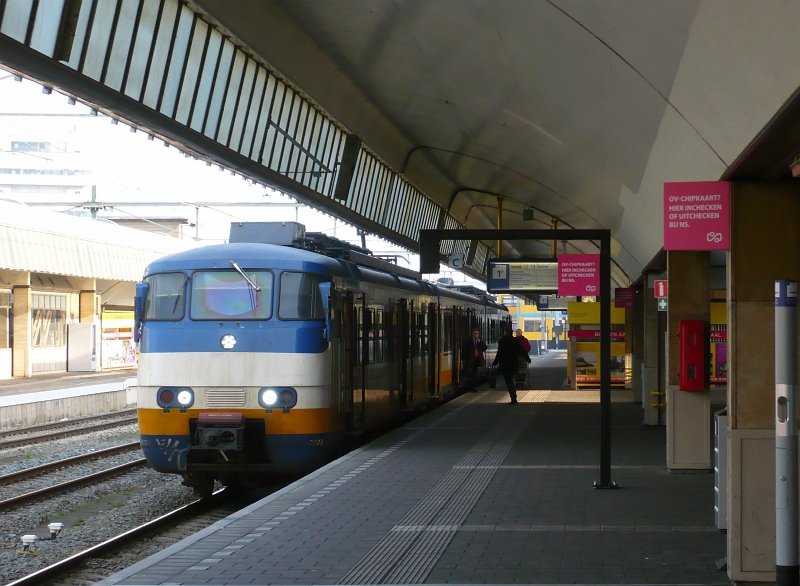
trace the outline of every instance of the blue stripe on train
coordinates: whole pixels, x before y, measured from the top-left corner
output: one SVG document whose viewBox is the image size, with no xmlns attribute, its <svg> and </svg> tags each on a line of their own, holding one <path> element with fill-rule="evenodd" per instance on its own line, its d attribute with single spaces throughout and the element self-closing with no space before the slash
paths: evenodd
<svg viewBox="0 0 800 586">
<path fill-rule="evenodd" d="M 295 321 L 291 322 L 271 320 L 270 321 L 214 322 L 148 322 L 144 329 L 140 348 L 142 353 L 199 352 L 253 352 L 320 353 L 326 350 L 328 343 L 324 336 L 324 321 Z M 236 342 L 235 346 L 229 350 L 223 349 L 220 343 L 222 337 L 228 334 L 234 335 Z"/>
<path fill-rule="evenodd" d="M 266 437 L 267 453 L 262 461 L 255 464 L 272 464 L 275 468 L 275 472 L 288 472 L 308 469 L 326 462 L 337 453 L 340 434 L 333 432 L 322 434 L 295 434 L 271 435 Z M 182 473 L 187 471 L 187 466 L 190 442 L 190 435 L 140 435 L 142 450 L 149 466 L 158 472 L 169 473 Z M 220 461 L 218 470 L 223 471 L 229 466 Z"/>
</svg>

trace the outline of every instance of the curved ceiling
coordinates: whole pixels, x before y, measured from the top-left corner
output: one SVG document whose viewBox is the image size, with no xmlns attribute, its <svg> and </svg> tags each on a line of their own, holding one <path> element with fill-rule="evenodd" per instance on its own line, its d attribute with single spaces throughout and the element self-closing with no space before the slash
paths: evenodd
<svg viewBox="0 0 800 586">
<path fill-rule="evenodd" d="M 502 227 L 544 229 L 557 220 L 559 228 L 612 230 L 613 280 L 621 287 L 636 279 L 662 246 L 662 191 L 664 181 L 718 180 L 797 89 L 800 37 L 795 30 L 800 12 L 799 3 L 771 1 L 655 0 L 503 0 L 325 0 L 195 0 L 195 4 L 364 141 L 365 145 L 472 229 L 497 226 L 498 202 L 502 202 Z M 519 255 L 548 256 L 551 242 L 510 242 Z M 565 245 L 567 251 L 597 251 L 589 242 Z M 534 221 L 523 220 L 524 208 L 534 208 Z"/>
</svg>

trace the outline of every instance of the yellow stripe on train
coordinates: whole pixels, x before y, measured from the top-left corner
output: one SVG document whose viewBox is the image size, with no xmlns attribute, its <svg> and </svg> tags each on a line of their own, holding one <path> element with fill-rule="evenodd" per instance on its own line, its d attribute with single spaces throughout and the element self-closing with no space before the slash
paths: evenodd
<svg viewBox="0 0 800 586">
<path fill-rule="evenodd" d="M 185 435 L 189 433 L 189 420 L 198 419 L 200 413 L 227 413 L 232 412 L 241 413 L 245 419 L 264 420 L 267 434 L 314 434 L 332 432 L 342 427 L 341 418 L 337 417 L 334 409 L 292 409 L 288 413 L 276 410 L 268 413 L 261 409 L 232 410 L 228 409 L 189 409 L 184 412 L 173 410 L 167 413 L 160 409 L 141 409 L 137 410 L 140 433 L 144 435 Z"/>
</svg>

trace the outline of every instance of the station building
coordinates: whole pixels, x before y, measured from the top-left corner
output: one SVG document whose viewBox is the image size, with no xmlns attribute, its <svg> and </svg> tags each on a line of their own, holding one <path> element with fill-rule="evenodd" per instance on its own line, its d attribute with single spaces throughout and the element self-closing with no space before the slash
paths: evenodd
<svg viewBox="0 0 800 586">
<path fill-rule="evenodd" d="M 97 371 L 136 365 L 132 339 L 134 284 L 141 279 L 147 264 L 158 257 L 194 246 L 194 241 L 178 239 L 121 226 L 105 220 L 78 217 L 34 208 L 17 202 L 0 200 L 0 379 L 31 376 L 36 374 L 73 371 Z"/>
</svg>

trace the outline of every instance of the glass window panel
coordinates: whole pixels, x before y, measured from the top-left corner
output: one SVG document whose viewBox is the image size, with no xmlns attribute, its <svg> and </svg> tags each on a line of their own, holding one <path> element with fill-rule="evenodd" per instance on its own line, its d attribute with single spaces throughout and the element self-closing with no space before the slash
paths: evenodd
<svg viewBox="0 0 800 586">
<path fill-rule="evenodd" d="M 393 172 L 387 168 L 384 171 L 384 181 L 379 193 L 379 194 L 374 203 L 374 207 L 371 213 L 371 218 L 378 222 L 383 216 L 383 215 L 394 178 Z"/>
<path fill-rule="evenodd" d="M 226 89 L 221 120 L 217 137 L 217 141 L 225 145 L 230 144 L 231 130 L 240 90 L 247 58 L 243 52 L 237 49 L 235 53 L 234 61 L 229 82 Z"/>
<path fill-rule="evenodd" d="M 246 121 L 240 152 L 249 158 L 253 158 L 253 151 L 257 130 L 257 126 L 262 123 L 260 114 L 267 74 L 266 70 L 253 62 L 253 64 L 256 69 L 256 76 L 252 96 L 252 100 L 247 112 Z"/>
<path fill-rule="evenodd" d="M 104 82 L 108 86 L 116 90 L 120 90 L 130 49 L 136 18 L 137 9 L 139 4 L 138 0 L 123 0 L 111 50 L 109 62 Z"/>
<path fill-rule="evenodd" d="M 270 168 L 270 161 L 272 157 L 272 153 L 275 148 L 276 137 L 278 136 L 276 128 L 270 125 L 267 129 L 264 152 L 260 163 Z"/>
<path fill-rule="evenodd" d="M 0 291 L 0 348 L 10 348 L 10 332 L 11 318 L 12 316 L 10 308 L 10 291 Z"/>
<path fill-rule="evenodd" d="M 48 0 L 45 10 L 41 2 L 38 8 L 30 47 L 52 58 L 60 24 L 61 14 L 63 10 L 64 0 Z"/>
<path fill-rule="evenodd" d="M 164 7 L 156 36 L 154 49 L 148 77 L 145 81 L 146 85 L 144 95 L 142 100 L 144 104 L 156 110 L 165 72 L 168 62 L 168 56 L 171 38 L 177 13 L 177 5 L 171 2 L 167 2 Z"/>
<path fill-rule="evenodd" d="M 76 27 L 75 36 L 72 42 L 70 55 L 68 64 L 73 70 L 78 70 L 85 38 L 88 33 L 87 28 L 92 5 L 92 2 L 83 2 L 80 7 L 80 10 Z"/>
<path fill-rule="evenodd" d="M 268 319 L 272 313 L 273 276 L 271 272 L 244 269 L 247 279 L 237 271 L 233 270 L 195 272 L 192 277 L 192 294 L 190 315 L 193 320 L 243 320 Z"/>
<path fill-rule="evenodd" d="M 319 289 L 320 277 L 311 273 L 285 272 L 281 276 L 281 285 L 279 307 L 279 318 L 284 319 L 304 319 L 319 320 L 324 319 L 324 310 Z"/>
<path fill-rule="evenodd" d="M 290 89 L 283 83 L 279 81 L 278 90 L 276 96 L 275 105 L 272 112 L 272 120 L 281 131 L 285 131 L 288 117 L 288 110 L 292 94 Z"/>
<path fill-rule="evenodd" d="M 208 28 L 208 25 L 200 19 L 195 19 L 195 28 L 192 36 L 188 59 L 186 60 L 184 77 L 181 86 L 175 118 L 179 122 L 183 124 L 187 124 L 194 99 L 195 99 L 197 83 L 203 61 L 204 51 Z"/>
<path fill-rule="evenodd" d="M 216 139 L 218 125 L 223 105 L 223 101 L 226 89 L 227 78 L 235 48 L 231 42 L 223 38 L 222 43 L 221 52 L 214 65 L 217 69 L 212 92 L 204 134 L 210 138 Z"/>
<path fill-rule="evenodd" d="M 32 3 L 28 0 L 7 0 L 0 31 L 4 34 L 21 43 L 25 41 L 28 26 L 31 16 Z"/>
<path fill-rule="evenodd" d="M 145 303 L 143 319 L 148 320 L 156 320 L 177 321 L 183 318 L 185 308 L 186 286 L 189 277 L 182 273 L 166 273 L 147 276 L 144 281 L 150 285 Z"/>
<path fill-rule="evenodd" d="M 39 294 L 31 296 L 31 339 L 33 347 L 56 347 L 66 345 L 66 299 L 64 294 Z"/>
<path fill-rule="evenodd" d="M 110 40 L 109 36 L 112 29 L 117 2 L 97 2 L 93 22 L 91 28 L 89 42 L 84 61 L 82 73 L 95 80 L 100 80 L 104 63 L 109 47 Z"/>
<path fill-rule="evenodd" d="M 194 109 L 190 124 L 191 128 L 201 133 L 203 122 L 205 118 L 212 90 L 212 83 L 222 41 L 222 36 L 216 31 L 211 29 L 206 55 L 202 70 L 199 74 L 200 81 L 196 91 L 196 97 Z M 203 28 L 207 30 L 207 25 L 203 24 Z M 196 25 L 200 27 L 200 21 Z"/>
<path fill-rule="evenodd" d="M 275 78 L 267 72 L 266 75 L 264 95 L 262 102 L 259 106 L 261 109 L 261 113 L 256 131 L 254 143 L 255 148 L 251 156 L 252 159 L 260 163 L 263 157 L 263 153 L 267 151 L 267 146 L 265 143 L 267 129 L 270 123 L 270 116 L 269 112 L 274 94 L 275 88 Z"/>
<path fill-rule="evenodd" d="M 133 47 L 130 67 L 127 81 L 124 90 L 125 94 L 136 100 L 140 99 L 145 73 L 147 69 L 147 63 L 154 36 L 155 23 L 157 18 L 159 6 L 159 0 L 143 0 L 139 26 L 136 32 L 136 36 Z"/>
<path fill-rule="evenodd" d="M 177 99 L 183 73 L 186 63 L 187 52 L 189 45 L 194 15 L 187 7 L 182 7 L 180 12 L 178 28 L 175 34 L 175 38 L 162 99 L 160 111 L 168 117 L 173 117 L 175 112 Z"/>
<path fill-rule="evenodd" d="M 237 151 L 241 151 L 241 147 L 245 140 L 244 133 L 246 126 L 247 117 L 250 110 L 250 102 L 253 98 L 255 79 L 257 68 L 257 64 L 251 59 L 245 57 L 245 62 L 242 85 L 237 97 L 238 103 L 235 114 L 232 131 L 228 146 Z"/>
<path fill-rule="evenodd" d="M 305 185 L 310 185 L 312 178 L 312 170 L 313 166 L 310 162 L 306 154 L 298 149 L 296 155 L 297 162 L 296 163 L 296 173 L 298 180 Z"/>
</svg>

